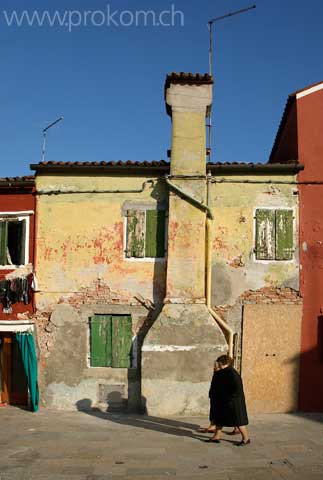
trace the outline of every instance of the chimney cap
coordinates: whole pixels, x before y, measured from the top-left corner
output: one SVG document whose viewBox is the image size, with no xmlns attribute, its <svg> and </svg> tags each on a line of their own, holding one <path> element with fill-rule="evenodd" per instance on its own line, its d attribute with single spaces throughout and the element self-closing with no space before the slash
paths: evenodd
<svg viewBox="0 0 323 480">
<path fill-rule="evenodd" d="M 191 85 L 208 85 L 213 84 L 213 77 L 209 74 L 194 73 L 188 72 L 189 73 L 182 72 L 176 73 L 178 72 L 171 72 L 173 73 L 167 74 L 165 84 L 165 89 L 169 88 L 170 84 Z"/>
</svg>

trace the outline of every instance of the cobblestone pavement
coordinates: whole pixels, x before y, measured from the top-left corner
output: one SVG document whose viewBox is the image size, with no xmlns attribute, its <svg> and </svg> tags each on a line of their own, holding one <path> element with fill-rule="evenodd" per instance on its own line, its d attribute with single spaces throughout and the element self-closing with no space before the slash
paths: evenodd
<svg viewBox="0 0 323 480">
<path fill-rule="evenodd" d="M 323 478 L 323 415 L 261 415 L 252 417 L 249 430 L 252 441 L 250 446 L 238 447 L 234 444 L 240 436 L 232 437 L 224 434 L 222 444 L 209 444 L 204 441 L 210 435 L 198 433 L 197 428 L 208 423 L 206 418 L 161 418 L 137 415 L 108 414 L 99 411 L 81 412 L 63 412 L 43 409 L 36 414 L 13 407 L 0 408 L 0 480 L 34 479 L 39 480 L 69 480 L 148 479 L 159 480 L 174 477 L 183 479 L 262 480 L 272 479 L 311 480 Z"/>
</svg>

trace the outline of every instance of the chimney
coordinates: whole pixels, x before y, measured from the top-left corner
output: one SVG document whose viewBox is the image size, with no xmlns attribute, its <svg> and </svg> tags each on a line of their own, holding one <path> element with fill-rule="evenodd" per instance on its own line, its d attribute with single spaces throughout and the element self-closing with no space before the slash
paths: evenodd
<svg viewBox="0 0 323 480">
<path fill-rule="evenodd" d="M 212 100 L 212 76 L 197 74 L 173 73 L 167 76 L 165 86 L 166 108 L 172 119 L 172 142 L 170 176 L 166 181 L 169 187 L 169 211 L 168 234 L 167 275 L 166 295 L 163 308 L 144 340 L 142 351 L 142 400 L 146 405 L 148 414 L 157 415 L 206 415 L 209 409 L 208 392 L 214 361 L 218 355 L 227 351 L 227 344 L 222 332 L 208 310 L 205 295 L 206 251 L 206 134 L 205 119 L 210 111 Z"/>
<path fill-rule="evenodd" d="M 212 99 L 212 79 L 209 75 L 173 74 L 166 77 L 165 91 L 167 110 L 172 119 L 172 139 L 170 172 L 172 183 L 181 190 L 202 204 L 206 204 L 206 134 L 205 119 L 210 110 Z M 166 295 L 166 303 L 205 303 L 205 211 L 200 209 L 171 190 L 169 200 L 169 228 Z"/>
</svg>

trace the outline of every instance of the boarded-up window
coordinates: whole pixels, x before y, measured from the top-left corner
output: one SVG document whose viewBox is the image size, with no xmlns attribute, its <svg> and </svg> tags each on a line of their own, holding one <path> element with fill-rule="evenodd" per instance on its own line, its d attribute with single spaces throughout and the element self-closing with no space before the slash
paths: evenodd
<svg viewBox="0 0 323 480">
<path fill-rule="evenodd" d="M 127 210 L 126 258 L 161 258 L 165 256 L 165 210 Z"/>
<path fill-rule="evenodd" d="M 0 265 L 24 265 L 26 261 L 25 256 L 26 232 L 26 220 L 14 219 L 0 219 Z"/>
<path fill-rule="evenodd" d="M 293 258 L 293 210 L 273 209 L 256 209 L 256 246 L 255 251 L 257 260 L 289 260 Z"/>
<path fill-rule="evenodd" d="M 131 365 L 132 328 L 131 315 L 94 315 L 90 320 L 90 363 L 91 367 L 102 367 L 129 368 Z"/>
</svg>

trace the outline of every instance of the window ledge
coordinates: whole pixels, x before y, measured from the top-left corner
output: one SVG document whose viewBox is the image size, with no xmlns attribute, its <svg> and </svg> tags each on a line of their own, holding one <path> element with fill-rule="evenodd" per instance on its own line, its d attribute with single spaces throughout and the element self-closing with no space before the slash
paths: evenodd
<svg viewBox="0 0 323 480">
<path fill-rule="evenodd" d="M 23 269 L 30 268 L 30 274 L 32 271 L 32 264 L 26 264 L 22 265 L 0 265 L 0 270 L 8 270 L 12 271 L 20 269 L 22 270 Z"/>
<path fill-rule="evenodd" d="M 151 258 L 151 257 L 138 258 L 134 257 L 126 257 L 125 256 L 124 261 L 129 262 L 139 262 L 137 263 L 143 262 L 152 263 L 157 262 L 161 263 L 166 262 L 166 257 Z"/>
</svg>

